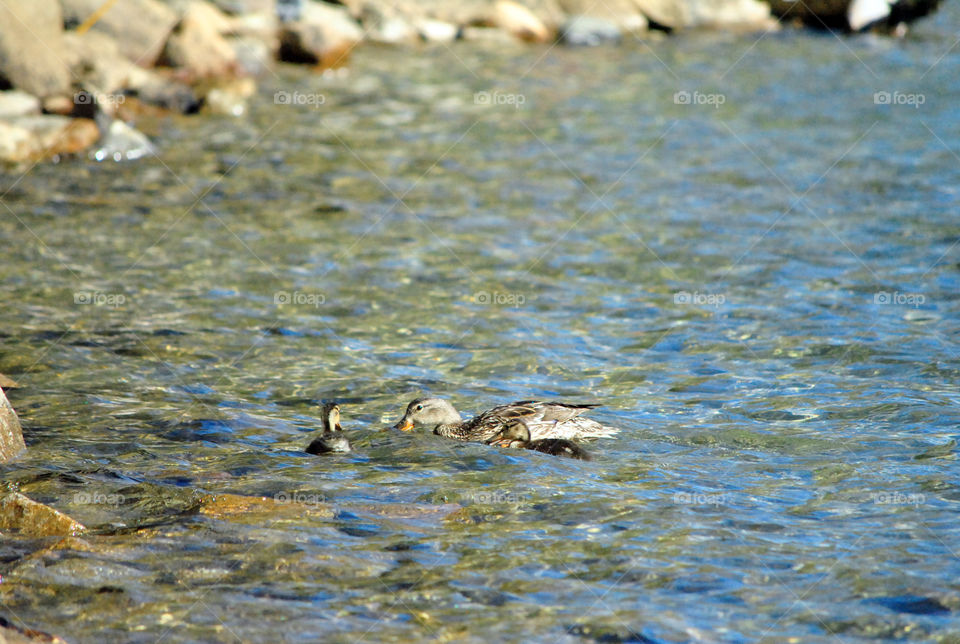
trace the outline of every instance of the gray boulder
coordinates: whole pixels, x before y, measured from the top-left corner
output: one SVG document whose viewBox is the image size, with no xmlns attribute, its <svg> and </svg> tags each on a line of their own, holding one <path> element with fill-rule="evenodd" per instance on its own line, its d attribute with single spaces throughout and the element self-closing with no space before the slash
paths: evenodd
<svg viewBox="0 0 960 644">
<path fill-rule="evenodd" d="M 560 35 L 561 42 L 571 46 L 594 46 L 606 43 L 618 43 L 621 39 L 621 31 L 617 24 L 607 19 L 591 16 L 573 16 L 562 27 Z"/>
<path fill-rule="evenodd" d="M 67 66 L 63 59 L 63 21 L 58 0 L 31 0 L 27 2 L 0 2 L 0 75 L 8 84 L 42 98 L 54 96 L 65 96 L 70 94 L 71 82 Z"/>
</svg>

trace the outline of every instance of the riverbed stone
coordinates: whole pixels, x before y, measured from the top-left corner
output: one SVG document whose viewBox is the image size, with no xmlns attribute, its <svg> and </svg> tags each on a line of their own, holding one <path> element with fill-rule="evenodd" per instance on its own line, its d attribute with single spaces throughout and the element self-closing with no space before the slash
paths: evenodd
<svg viewBox="0 0 960 644">
<path fill-rule="evenodd" d="M 763 30 L 776 29 L 777 25 L 771 14 L 769 5 L 757 0 L 634 0 L 640 10 L 651 22 L 663 27 L 674 29 L 704 28 L 745 30 L 750 29 Z"/>
<path fill-rule="evenodd" d="M 447 43 L 456 40 L 460 31 L 457 25 L 444 21 L 427 18 L 423 18 L 416 21 L 415 26 L 421 39 L 427 42 L 440 43 Z"/>
<path fill-rule="evenodd" d="M 609 40 L 612 33 L 602 25 L 601 21 L 614 24 L 620 32 L 634 32 L 646 30 L 648 23 L 646 17 L 642 14 L 633 0 L 605 0 L 599 3 L 592 0 L 559 0 L 559 4 L 569 17 L 563 24 L 564 31 L 572 31 L 586 35 L 590 30 L 595 31 L 602 41 Z M 577 24 L 571 25 L 574 20 Z"/>
<path fill-rule="evenodd" d="M 553 39 L 553 32 L 531 11 L 526 7 L 511 0 L 498 0 L 493 6 L 489 19 L 490 23 L 519 39 L 526 42 L 546 42 Z"/>
<path fill-rule="evenodd" d="M 279 56 L 282 61 L 319 65 L 323 67 L 336 67 L 345 63 L 351 51 L 364 37 L 362 30 L 344 7 L 311 0 L 304 0 L 299 21 L 284 23 L 281 29 Z"/>
<path fill-rule="evenodd" d="M 40 100 L 36 96 L 20 90 L 9 90 L 7 91 L 0 91 L 0 119 L 8 119 L 31 114 L 39 114 L 41 106 Z M 0 376 L 0 386 L 2 386 L 2 376 Z"/>
<path fill-rule="evenodd" d="M 190 80 L 236 75 L 240 70 L 235 51 L 223 34 L 230 31 L 230 23 L 227 17 L 214 6 L 206 2 L 195 0 L 187 6 L 180 21 L 171 34 L 159 59 L 161 65 L 180 68 Z"/>
<path fill-rule="evenodd" d="M 162 52 L 170 34 L 178 21 L 177 12 L 157 0 L 123 0 L 113 4 L 90 29 L 111 36 L 118 44 L 122 54 L 136 64 L 149 68 L 154 65 Z M 68 28 L 74 28 L 81 24 L 103 5 L 103 0 L 60 0 L 63 8 L 63 19 Z"/>
<path fill-rule="evenodd" d="M 0 615 L 0 644 L 67 644 L 67 641 L 58 636 L 35 629 L 27 627 L 20 627 L 4 617 Z"/>
<path fill-rule="evenodd" d="M 572 16 L 563 26 L 560 35 L 561 42 L 571 46 L 594 46 L 606 43 L 619 43 L 622 37 L 620 29 L 617 24 L 609 20 L 593 16 L 581 16 Z"/>
<path fill-rule="evenodd" d="M 27 2 L 0 2 L 0 77 L 16 88 L 23 90 L 41 98 L 70 94 L 71 82 L 67 66 L 63 59 L 63 20 L 59 3 L 55 0 L 31 0 Z"/>
<path fill-rule="evenodd" d="M 0 463 L 8 461 L 20 454 L 25 448 L 21 425 L 18 416 L 6 397 L 2 389 L 0 389 Z"/>
<path fill-rule="evenodd" d="M 36 502 L 17 492 L 11 492 L 0 498 L 0 530 L 12 532 L 27 537 L 70 536 L 75 536 L 85 531 L 86 527 L 79 522 L 55 509 L 41 503 Z"/>
<path fill-rule="evenodd" d="M 93 120 L 82 118 L 75 119 L 58 115 L 38 115 L 15 118 L 0 123 L 0 161 L 12 163 L 77 153 L 91 146 L 99 137 L 99 131 Z"/>
</svg>

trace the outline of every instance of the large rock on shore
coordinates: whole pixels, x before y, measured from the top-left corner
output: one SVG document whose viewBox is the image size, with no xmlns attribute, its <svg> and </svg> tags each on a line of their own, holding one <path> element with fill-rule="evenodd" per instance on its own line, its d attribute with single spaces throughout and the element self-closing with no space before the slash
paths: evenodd
<svg viewBox="0 0 960 644">
<path fill-rule="evenodd" d="M 152 67 L 159 57 L 171 32 L 178 21 L 178 16 L 172 9 L 156 0 L 123 0 L 113 4 L 91 28 L 112 37 L 118 43 L 121 53 L 136 64 L 145 67 Z M 63 19 L 68 28 L 75 28 L 81 24 L 103 5 L 103 0 L 60 0 L 63 8 Z"/>
<path fill-rule="evenodd" d="M 310 0 L 305 0 L 299 21 L 285 23 L 281 29 L 279 57 L 284 61 L 319 65 L 325 67 L 335 67 L 343 64 L 354 47 L 363 40 L 363 32 L 344 7 Z"/>
<path fill-rule="evenodd" d="M 728 29 L 775 29 L 778 23 L 772 18 L 770 6 L 758 0 L 634 0 L 639 9 L 653 24 L 672 29 L 705 28 Z"/>
<path fill-rule="evenodd" d="M 0 76 L 13 86 L 42 98 L 70 95 L 71 82 L 67 66 L 63 59 L 63 20 L 58 0 L 31 0 L 27 2 L 0 2 Z"/>
<path fill-rule="evenodd" d="M 160 64 L 178 68 L 191 80 L 235 75 L 240 71 L 236 53 L 233 47 L 223 35 L 230 32 L 231 24 L 227 17 L 214 6 L 205 2 L 193 1 L 186 7 L 181 20 L 172 33 L 159 60 Z"/>
<path fill-rule="evenodd" d="M 0 463 L 8 461 L 16 456 L 25 449 L 25 445 L 20 424 L 18 417 L 6 397 L 2 389 L 0 389 Z"/>
</svg>

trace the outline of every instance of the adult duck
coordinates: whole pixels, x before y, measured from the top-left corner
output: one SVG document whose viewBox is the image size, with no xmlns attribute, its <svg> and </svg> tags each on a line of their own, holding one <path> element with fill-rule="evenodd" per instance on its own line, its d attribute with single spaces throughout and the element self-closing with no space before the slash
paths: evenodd
<svg viewBox="0 0 960 644">
<path fill-rule="evenodd" d="M 556 402 L 521 401 L 499 406 L 484 412 L 471 419 L 464 421 L 450 402 L 439 398 L 420 398 L 410 402 L 402 419 L 394 427 L 407 432 L 417 427 L 431 428 L 435 434 L 470 441 L 489 442 L 505 429 L 517 424 L 525 426 L 532 441 L 547 439 L 558 439 L 573 440 L 585 438 L 612 436 L 620 430 L 581 416 L 586 410 L 597 408 L 597 404 L 572 404 Z"/>
</svg>

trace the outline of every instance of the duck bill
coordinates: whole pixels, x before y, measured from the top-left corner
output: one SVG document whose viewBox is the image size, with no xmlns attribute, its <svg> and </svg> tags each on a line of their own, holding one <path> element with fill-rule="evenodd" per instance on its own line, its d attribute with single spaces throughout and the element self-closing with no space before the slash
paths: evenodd
<svg viewBox="0 0 960 644">
<path fill-rule="evenodd" d="M 498 440 L 494 440 L 491 444 L 502 448 L 507 448 L 511 447 L 512 440 L 508 439 L 502 439 Z"/>
<path fill-rule="evenodd" d="M 406 418 L 404 418 L 393 427 L 402 431 L 411 431 L 414 426 L 413 422 Z"/>
</svg>

